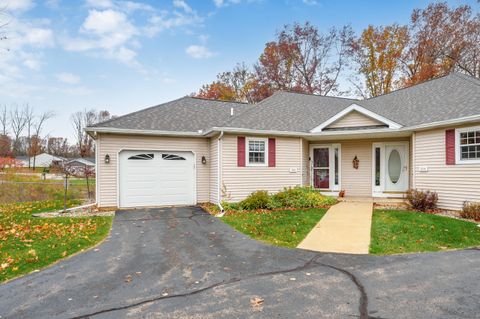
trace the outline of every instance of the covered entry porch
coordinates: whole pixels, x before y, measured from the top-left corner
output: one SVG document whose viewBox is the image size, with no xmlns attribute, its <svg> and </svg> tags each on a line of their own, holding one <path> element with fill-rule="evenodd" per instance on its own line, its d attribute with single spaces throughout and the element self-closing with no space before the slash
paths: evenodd
<svg viewBox="0 0 480 319">
<path fill-rule="evenodd" d="M 412 146 L 411 136 L 392 137 L 351 138 L 345 137 L 338 139 L 308 141 L 308 149 L 304 151 L 308 159 L 308 165 L 307 170 L 308 176 L 306 180 L 307 184 L 327 195 L 336 196 L 374 198 L 403 198 L 412 184 L 411 172 L 412 162 Z"/>
</svg>

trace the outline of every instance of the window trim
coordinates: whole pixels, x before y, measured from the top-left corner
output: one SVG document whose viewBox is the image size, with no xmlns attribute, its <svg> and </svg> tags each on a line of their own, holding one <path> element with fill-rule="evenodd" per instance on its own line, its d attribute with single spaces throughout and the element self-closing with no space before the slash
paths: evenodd
<svg viewBox="0 0 480 319">
<path fill-rule="evenodd" d="M 246 166 L 259 167 L 268 167 L 269 160 L 268 156 L 269 152 L 269 147 L 268 138 L 252 137 L 246 137 L 245 140 L 246 141 L 245 146 L 245 158 L 246 156 L 245 162 Z M 265 144 L 265 162 L 263 163 L 250 163 L 249 150 L 249 145 L 250 141 L 254 142 L 257 141 L 264 142 Z"/>
<path fill-rule="evenodd" d="M 469 127 L 456 128 L 455 131 L 455 164 L 480 164 L 480 158 L 476 159 L 462 159 L 461 157 L 461 153 L 460 134 L 462 133 L 474 131 L 480 131 L 480 126 L 471 126 Z"/>
</svg>

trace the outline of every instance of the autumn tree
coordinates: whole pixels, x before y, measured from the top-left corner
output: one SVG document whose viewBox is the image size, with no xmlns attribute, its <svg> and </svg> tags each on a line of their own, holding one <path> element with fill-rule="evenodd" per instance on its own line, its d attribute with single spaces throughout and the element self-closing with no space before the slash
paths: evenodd
<svg viewBox="0 0 480 319">
<path fill-rule="evenodd" d="M 266 96 L 272 95 L 274 91 L 282 90 L 293 91 L 297 91 L 302 90 L 298 87 L 298 81 L 296 81 L 295 70 L 293 66 L 293 56 L 290 52 L 294 50 L 292 44 L 272 42 L 266 43 L 266 45 L 255 67 L 256 74 L 260 85 L 264 87 L 266 92 Z"/>
<path fill-rule="evenodd" d="M 13 155 L 15 156 L 19 154 L 21 146 L 21 142 L 20 138 L 22 133 L 25 129 L 27 122 L 24 109 L 17 105 L 16 105 L 10 109 L 10 114 L 9 119 L 10 117 L 11 130 L 13 135 L 12 148 Z"/>
<path fill-rule="evenodd" d="M 247 102 L 252 103 L 257 102 L 264 98 L 262 95 L 258 80 L 253 72 L 248 67 L 245 63 L 239 63 L 230 71 L 222 72 L 217 75 L 217 80 L 209 84 L 203 86 L 195 96 L 203 98 L 228 101 Z"/>
<path fill-rule="evenodd" d="M 82 157 L 89 157 L 93 156 L 94 152 L 94 142 L 92 138 L 85 132 L 85 128 L 93 125 L 99 122 L 102 122 L 112 118 L 113 117 L 108 111 L 104 110 L 101 111 L 89 110 L 84 109 L 83 111 L 79 111 L 71 115 L 71 122 L 74 129 L 75 135 L 77 142 L 77 148 L 78 154 Z"/>
<path fill-rule="evenodd" d="M 236 101 L 235 93 L 233 87 L 219 81 L 214 81 L 214 82 L 202 86 L 202 87 L 199 91 L 195 96 L 201 98 L 218 100 L 227 101 Z"/>
<path fill-rule="evenodd" d="M 47 153 L 56 156 L 62 157 L 66 157 L 71 154 L 70 153 L 70 146 L 68 142 L 67 138 L 59 137 L 49 137 L 47 140 Z"/>
<path fill-rule="evenodd" d="M 461 71 L 471 75 L 478 75 L 479 61 L 479 38 L 480 28 L 479 15 L 472 16 L 471 6 L 465 5 L 451 9 L 446 2 L 429 4 L 425 9 L 417 9 L 412 12 L 409 26 L 410 40 L 402 60 L 402 86 L 408 86 L 413 85 L 435 77 L 447 74 L 455 70 Z"/>
<path fill-rule="evenodd" d="M 55 114 L 51 111 L 47 111 L 42 113 L 35 118 L 33 125 L 33 131 L 34 135 L 29 138 L 29 157 L 34 157 L 33 158 L 33 170 L 36 166 L 36 156 L 42 152 L 42 147 L 45 141 L 45 140 L 41 138 L 41 133 L 44 125 L 47 120 L 51 119 Z M 30 163 L 30 158 L 29 159 L 29 165 Z"/>
<path fill-rule="evenodd" d="M 323 95 L 334 93 L 340 94 L 339 85 L 339 77 L 347 62 L 353 33 L 350 27 L 346 26 L 339 29 L 333 28 L 326 33 L 322 33 L 308 22 L 302 25 L 297 23 L 291 26 L 285 26 L 277 35 L 275 40 L 267 43 L 252 71 L 244 64 L 238 64 L 232 71 L 221 73 L 217 76 L 217 80 L 208 85 L 204 85 L 196 95 L 200 97 L 230 101 L 258 102 L 279 90 L 295 91 Z"/>
<path fill-rule="evenodd" d="M 349 45 L 353 38 L 353 32 L 348 25 L 338 29 L 334 27 L 327 32 L 323 33 L 308 22 L 303 25 L 296 23 L 291 26 L 285 26 L 283 30 L 278 34 L 277 38 L 278 44 L 287 46 L 287 61 L 291 61 L 294 71 L 294 77 L 297 83 L 296 86 L 302 91 L 306 93 L 322 95 L 327 95 L 330 93 L 340 93 L 338 81 L 340 74 L 344 69 L 350 49 Z"/>
<path fill-rule="evenodd" d="M 12 143 L 10 138 L 8 135 L 0 134 L 0 157 L 8 157 L 12 156 L 11 145 Z"/>
<path fill-rule="evenodd" d="M 351 44 L 353 57 L 357 65 L 357 71 L 365 78 L 365 87 L 360 86 L 358 83 L 354 83 L 357 89 L 359 94 L 365 97 L 372 97 L 391 92 L 393 88 L 395 77 L 399 70 L 400 60 L 408 40 L 407 28 L 394 24 L 394 25 L 378 27 L 370 26 L 362 32 L 359 38 L 355 39 Z"/>
</svg>

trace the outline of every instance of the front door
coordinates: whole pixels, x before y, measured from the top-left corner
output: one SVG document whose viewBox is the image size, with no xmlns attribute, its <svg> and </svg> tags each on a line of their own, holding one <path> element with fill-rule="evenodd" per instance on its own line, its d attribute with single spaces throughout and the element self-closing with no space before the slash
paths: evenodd
<svg viewBox="0 0 480 319">
<path fill-rule="evenodd" d="M 385 147 L 385 190 L 392 192 L 402 192 L 408 190 L 408 150 L 406 145 L 388 145 L 388 143 Z"/>
<path fill-rule="evenodd" d="M 311 185 L 316 189 L 334 191 L 338 191 L 340 188 L 340 178 L 341 176 L 340 171 L 341 151 L 340 144 L 329 144 L 325 145 L 311 145 L 310 148 L 311 170 Z"/>
<path fill-rule="evenodd" d="M 330 163 L 329 154 L 330 152 L 328 147 L 323 147 L 319 148 L 313 148 L 313 184 L 314 188 L 321 189 L 330 189 Z"/>
</svg>

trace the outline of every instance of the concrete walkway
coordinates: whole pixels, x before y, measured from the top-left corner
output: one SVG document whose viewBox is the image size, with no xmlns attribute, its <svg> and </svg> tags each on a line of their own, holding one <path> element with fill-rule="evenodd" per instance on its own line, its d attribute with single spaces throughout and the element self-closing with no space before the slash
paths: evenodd
<svg viewBox="0 0 480 319">
<path fill-rule="evenodd" d="M 341 202 L 331 207 L 324 216 L 299 245 L 298 248 L 306 249 L 315 251 L 345 253 L 360 254 L 369 254 L 370 234 L 373 206 L 373 202 L 365 201 L 354 201 L 352 202 Z"/>
</svg>

